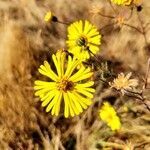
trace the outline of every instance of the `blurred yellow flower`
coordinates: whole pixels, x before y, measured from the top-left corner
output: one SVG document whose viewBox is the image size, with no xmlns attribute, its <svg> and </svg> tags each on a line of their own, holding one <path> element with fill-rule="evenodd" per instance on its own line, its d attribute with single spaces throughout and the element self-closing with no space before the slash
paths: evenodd
<svg viewBox="0 0 150 150">
<path fill-rule="evenodd" d="M 53 16 L 51 11 L 49 11 L 45 14 L 44 19 L 45 22 L 50 22 L 52 20 Z"/>
<path fill-rule="evenodd" d="M 122 73 L 120 73 L 116 79 L 113 79 L 115 80 L 111 83 L 110 84 L 111 87 L 117 89 L 117 90 L 121 90 L 121 91 L 124 95 L 125 90 L 130 90 L 138 85 L 138 80 L 136 79 L 130 79 L 130 78 L 132 74 L 131 72 L 129 73 L 126 75 L 125 75 Z"/>
<path fill-rule="evenodd" d="M 108 102 L 104 102 L 102 108 L 100 110 L 99 115 L 102 120 L 107 123 L 107 124 L 111 129 L 111 130 L 115 131 L 113 130 L 117 130 L 121 128 L 121 124 L 120 119 L 117 115 L 115 110 Z"/>
<path fill-rule="evenodd" d="M 128 6 L 134 4 L 136 5 L 140 5 L 142 1 L 143 0 L 111 0 L 114 4 Z"/>
<path fill-rule="evenodd" d="M 53 53 L 52 57 L 57 73 L 55 73 L 52 69 L 50 65 L 46 60 L 44 63 L 45 64 L 40 66 L 39 71 L 41 74 L 46 76 L 50 78 L 50 81 L 43 81 L 39 80 L 35 81 L 35 84 L 34 89 L 36 90 L 35 95 L 40 97 L 42 102 L 42 106 L 45 107 L 46 105 L 46 112 L 52 111 L 51 112 L 52 115 L 59 115 L 60 109 L 61 108 L 62 108 L 64 112 L 64 116 L 66 117 L 78 115 L 92 103 L 93 94 L 95 91 L 91 86 L 95 83 L 92 81 L 90 81 L 90 79 L 93 74 L 93 72 L 91 72 L 90 68 L 85 68 L 83 65 L 80 69 L 80 70 L 76 69 L 77 67 L 81 62 L 81 61 L 77 59 L 70 56 L 69 55 L 67 60 L 65 52 L 62 52 L 58 51 L 55 56 Z"/>
<path fill-rule="evenodd" d="M 139 5 L 144 1 L 142 0 L 133 0 L 133 4 L 138 5 Z"/>
<path fill-rule="evenodd" d="M 72 23 L 68 28 L 68 41 L 67 39 L 68 51 L 70 52 L 77 58 L 82 60 L 83 61 L 89 58 L 90 56 L 90 54 L 96 54 L 99 50 L 99 46 L 101 43 L 101 36 L 98 31 L 96 27 L 87 21 L 80 21 L 82 20 Z"/>
<path fill-rule="evenodd" d="M 130 5 L 132 2 L 132 0 L 111 0 L 114 4 L 121 5 Z"/>
</svg>

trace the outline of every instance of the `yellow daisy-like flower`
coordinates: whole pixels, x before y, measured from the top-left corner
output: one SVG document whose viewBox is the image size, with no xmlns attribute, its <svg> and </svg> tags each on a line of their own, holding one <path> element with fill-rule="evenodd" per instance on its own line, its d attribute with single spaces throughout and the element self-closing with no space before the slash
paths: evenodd
<svg viewBox="0 0 150 150">
<path fill-rule="evenodd" d="M 115 131 L 113 130 L 117 130 L 121 128 L 121 124 L 120 119 L 117 115 L 115 110 L 108 102 L 104 102 L 104 103 L 101 109 L 100 110 L 99 115 L 102 120 L 107 123 L 107 124 L 111 129 L 111 130 Z"/>
<path fill-rule="evenodd" d="M 72 53 L 75 57 L 84 61 L 90 57 L 90 54 L 96 54 L 99 50 L 99 46 L 101 43 L 101 36 L 98 31 L 96 27 L 87 21 L 80 21 L 82 20 L 72 23 L 68 28 L 68 38 L 67 43 L 68 47 L 68 51 Z"/>
<path fill-rule="evenodd" d="M 49 11 L 45 14 L 44 19 L 45 22 L 50 22 L 52 20 L 53 16 L 52 12 L 50 11 Z"/>
<path fill-rule="evenodd" d="M 133 0 L 111 0 L 114 4 L 121 5 L 130 5 L 131 4 Z"/>
<path fill-rule="evenodd" d="M 52 69 L 50 65 L 46 60 L 44 63 L 45 64 L 40 66 L 39 71 L 41 74 L 46 76 L 50 78 L 50 82 L 38 80 L 35 83 L 34 89 L 36 90 L 35 95 L 40 97 L 42 102 L 42 106 L 45 107 L 46 105 L 46 112 L 51 112 L 52 115 L 56 115 L 57 116 L 60 112 L 60 108 L 64 108 L 64 116 L 66 117 L 78 115 L 92 103 L 93 94 L 95 91 L 91 86 L 95 83 L 92 81 L 90 81 L 90 79 L 93 74 L 93 72 L 91 72 L 90 68 L 85 68 L 83 65 L 80 69 L 80 70 L 76 69 L 77 67 L 81 62 L 81 61 L 77 59 L 70 56 L 69 55 L 67 60 L 66 57 L 66 52 L 62 52 L 58 51 L 55 56 L 53 53 L 52 57 L 57 73 L 55 73 Z"/>
<path fill-rule="evenodd" d="M 142 0 L 111 0 L 114 4 L 128 6 L 133 4 L 137 5 L 140 5 L 142 2 Z"/>
<path fill-rule="evenodd" d="M 130 90 L 138 85 L 138 80 L 136 79 L 130 79 L 130 78 L 132 74 L 133 73 L 127 73 L 129 74 L 125 75 L 122 73 L 120 73 L 116 79 L 113 79 L 115 80 L 111 83 L 110 84 L 111 87 L 117 89 L 118 90 L 122 90 L 120 91 L 124 94 L 125 91 L 123 90 Z"/>
</svg>

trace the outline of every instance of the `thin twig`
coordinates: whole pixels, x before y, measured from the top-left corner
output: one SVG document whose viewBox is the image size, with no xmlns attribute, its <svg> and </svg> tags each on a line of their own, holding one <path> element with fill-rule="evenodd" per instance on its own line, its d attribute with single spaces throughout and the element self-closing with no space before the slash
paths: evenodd
<svg viewBox="0 0 150 150">
<path fill-rule="evenodd" d="M 139 14 L 140 13 L 137 13 L 138 19 L 140 23 L 142 30 L 145 41 L 146 45 L 148 45 L 148 43 L 145 32 L 145 27 L 144 29 L 142 21 Z"/>
<path fill-rule="evenodd" d="M 141 34 L 143 35 L 143 32 L 141 30 L 134 26 L 124 23 L 122 24 L 125 25 L 136 30 L 137 31 Z"/>
<path fill-rule="evenodd" d="M 138 148 L 142 146 L 143 145 L 149 144 L 150 141 L 145 141 L 141 143 L 135 145 L 135 148 Z"/>
<path fill-rule="evenodd" d="M 128 18 L 125 19 L 128 20 L 132 17 L 133 13 L 133 7 L 132 7 L 129 15 Z"/>
<path fill-rule="evenodd" d="M 145 81 L 144 88 L 145 90 L 147 88 L 148 80 L 150 68 L 150 59 L 149 57 L 148 62 L 147 69 L 145 77 Z"/>
<path fill-rule="evenodd" d="M 135 94 L 141 96 L 142 94 L 142 92 L 138 92 L 132 91 L 125 89 L 124 88 L 125 91 L 130 93 Z"/>
<path fill-rule="evenodd" d="M 149 28 L 150 23 L 149 22 L 145 25 L 144 29 L 145 27 L 145 32 L 150 29 Z"/>
<path fill-rule="evenodd" d="M 108 2 L 110 6 L 116 15 L 117 13 L 118 15 L 118 13 L 114 7 L 113 6 L 110 0 L 108 0 Z"/>
<path fill-rule="evenodd" d="M 113 16 L 105 15 L 99 12 L 98 14 L 102 16 L 103 17 L 105 17 L 113 19 L 116 17 Z"/>
<path fill-rule="evenodd" d="M 116 149 L 119 149 L 124 150 L 124 145 L 123 145 L 116 143 L 111 142 L 99 141 L 98 144 L 102 145 L 104 147 L 111 147 L 112 149 L 112 147 Z"/>
<path fill-rule="evenodd" d="M 115 23 L 110 23 L 112 24 L 108 24 L 99 29 L 101 31 L 106 28 L 110 26 L 115 25 Z"/>
<path fill-rule="evenodd" d="M 57 24 L 58 23 L 66 25 L 69 25 L 71 23 L 60 21 L 61 20 L 57 20 Z"/>
<path fill-rule="evenodd" d="M 87 49 L 95 58 L 95 59 L 98 63 L 99 65 L 100 62 L 98 58 L 89 48 L 88 46 Z"/>
<path fill-rule="evenodd" d="M 109 85 L 109 83 L 101 78 L 98 79 L 103 82 L 108 85 Z"/>
<path fill-rule="evenodd" d="M 130 95 L 126 94 L 126 96 L 135 98 L 141 101 L 146 107 L 150 112 L 150 110 L 149 106 L 143 101 L 145 100 L 144 97 L 140 96 L 142 97 L 140 97 L 136 95 Z"/>
</svg>

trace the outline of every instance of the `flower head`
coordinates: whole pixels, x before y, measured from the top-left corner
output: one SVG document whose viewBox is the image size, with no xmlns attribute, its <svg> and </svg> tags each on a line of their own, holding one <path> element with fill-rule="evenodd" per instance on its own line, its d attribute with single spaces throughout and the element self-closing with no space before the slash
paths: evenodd
<svg viewBox="0 0 150 150">
<path fill-rule="evenodd" d="M 114 4 L 128 6 L 133 4 L 136 5 L 140 5 L 142 1 L 143 0 L 111 0 Z"/>
<path fill-rule="evenodd" d="M 101 109 L 100 110 L 99 115 L 102 120 L 107 123 L 108 126 L 113 130 L 117 130 L 121 128 L 121 125 L 120 120 L 116 113 L 115 109 L 107 102 L 104 102 L 104 103 Z"/>
<path fill-rule="evenodd" d="M 68 28 L 68 38 L 67 43 L 69 52 L 71 52 L 75 57 L 79 59 L 84 60 L 88 59 L 90 57 L 90 53 L 92 54 L 96 54 L 99 50 L 99 46 L 101 43 L 101 36 L 98 31 L 96 27 L 87 21 L 80 21 L 82 20 L 72 23 Z"/>
<path fill-rule="evenodd" d="M 130 78 L 132 74 L 133 73 L 127 73 L 129 74 L 125 75 L 122 73 L 121 72 L 115 80 L 114 78 L 114 80 L 111 84 L 110 82 L 111 87 L 117 89 L 117 90 L 121 90 L 122 94 L 123 92 L 124 94 L 125 90 L 131 90 L 132 88 L 137 86 L 138 84 L 138 80 L 134 79 L 130 79 Z"/>
<path fill-rule="evenodd" d="M 52 20 L 53 16 L 52 12 L 50 11 L 49 11 L 45 14 L 44 19 L 45 22 L 50 22 Z"/>
<path fill-rule="evenodd" d="M 60 109 L 64 106 L 64 116 L 66 117 L 78 115 L 92 103 L 91 99 L 93 98 L 93 94 L 95 91 L 91 86 L 95 83 L 92 81 L 90 81 L 90 79 L 93 74 L 93 72 L 91 72 L 90 68 L 85 68 L 83 65 L 80 69 L 80 70 L 76 69 L 77 67 L 81 62 L 81 61 L 77 59 L 70 56 L 69 55 L 67 60 L 66 55 L 66 53 L 62 51 L 58 51 L 55 56 L 53 53 L 52 57 L 57 73 L 55 73 L 52 69 L 50 65 L 47 61 L 45 61 L 43 66 L 42 64 L 39 69 L 39 72 L 43 75 L 47 76 L 50 80 L 51 81 L 43 81 L 39 80 L 35 81 L 35 84 L 34 89 L 36 90 L 35 95 L 40 97 L 42 102 L 43 107 L 47 106 L 46 111 L 47 112 L 51 111 L 51 114 L 56 116 L 60 113 Z"/>
<path fill-rule="evenodd" d="M 132 0 L 111 0 L 114 4 L 121 5 L 130 5 L 132 2 Z"/>
</svg>

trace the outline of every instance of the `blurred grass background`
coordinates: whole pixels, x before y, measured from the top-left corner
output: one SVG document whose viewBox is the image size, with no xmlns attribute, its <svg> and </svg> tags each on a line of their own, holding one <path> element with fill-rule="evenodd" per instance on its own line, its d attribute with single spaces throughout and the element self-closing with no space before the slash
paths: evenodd
<svg viewBox="0 0 150 150">
<path fill-rule="evenodd" d="M 44 24 L 43 17 L 45 13 L 50 10 L 61 20 L 65 22 L 72 22 L 80 19 L 85 20 L 89 20 L 97 26 L 103 36 L 102 41 L 101 50 L 98 56 L 104 60 L 111 62 L 112 66 L 116 73 L 125 72 L 133 72 L 133 76 L 139 79 L 139 88 L 142 87 L 147 65 L 147 61 L 150 55 L 150 25 L 150 0 L 144 0 L 142 7 L 142 11 L 137 13 L 136 9 L 133 10 L 133 14 L 127 23 L 139 28 L 143 26 L 147 26 L 146 37 L 146 43 L 142 34 L 131 28 L 126 26 L 120 27 L 116 25 L 110 25 L 113 21 L 105 17 L 100 16 L 95 12 L 95 8 L 103 14 L 111 15 L 115 15 L 110 5 L 108 0 L 38 0 L 0 0 L 0 88 L 0 149 L 28 150 L 38 150 L 42 149 L 49 150 L 94 150 L 98 149 L 111 150 L 122 149 L 117 145 L 123 145 L 125 150 L 150 150 L 150 113 L 145 106 L 135 99 L 127 97 L 123 97 L 115 93 L 107 87 L 99 80 L 96 81 L 96 91 L 92 106 L 81 115 L 73 118 L 66 119 L 61 115 L 53 118 L 50 114 L 46 114 L 44 110 L 40 105 L 39 99 L 34 96 L 33 83 L 39 76 L 37 69 L 44 60 L 51 62 L 51 55 L 58 49 L 65 47 L 65 41 L 67 37 L 67 26 L 56 23 Z M 122 129 L 118 132 L 113 132 L 98 118 L 98 111 L 104 99 L 112 102 L 117 110 L 122 122 Z M 113 6 L 122 16 L 130 16 L 130 9 L 126 7 Z M 149 90 L 144 92 L 148 98 L 150 97 Z M 138 15 L 142 19 L 139 23 Z M 109 24 L 105 29 L 103 27 Z M 107 141 L 108 147 L 105 146 Z"/>
</svg>

